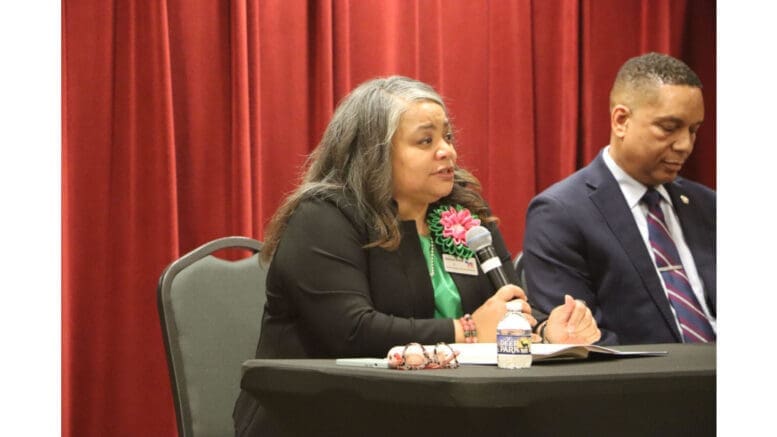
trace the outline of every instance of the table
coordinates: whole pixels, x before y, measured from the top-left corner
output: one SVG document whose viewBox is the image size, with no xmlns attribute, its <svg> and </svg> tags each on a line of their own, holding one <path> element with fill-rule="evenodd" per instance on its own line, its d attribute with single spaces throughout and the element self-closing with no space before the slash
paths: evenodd
<svg viewBox="0 0 777 437">
<path fill-rule="evenodd" d="M 667 356 L 545 362 L 534 364 L 530 369 L 506 370 L 491 366 L 462 366 L 456 369 L 409 371 L 338 366 L 332 359 L 266 359 L 248 360 L 243 365 L 242 387 L 257 398 L 288 435 L 420 435 L 445 437 L 453 435 L 716 435 L 716 346 L 712 344 L 662 344 L 615 347 L 620 350 L 669 351 Z"/>
</svg>

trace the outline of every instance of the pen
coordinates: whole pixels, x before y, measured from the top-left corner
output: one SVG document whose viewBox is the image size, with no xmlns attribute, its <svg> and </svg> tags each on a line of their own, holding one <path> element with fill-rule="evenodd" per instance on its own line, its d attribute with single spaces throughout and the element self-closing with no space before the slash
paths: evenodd
<svg viewBox="0 0 777 437">
<path fill-rule="evenodd" d="M 389 368 L 387 359 L 369 358 L 341 358 L 336 360 L 336 364 L 338 365 L 358 367 L 387 368 Z"/>
</svg>

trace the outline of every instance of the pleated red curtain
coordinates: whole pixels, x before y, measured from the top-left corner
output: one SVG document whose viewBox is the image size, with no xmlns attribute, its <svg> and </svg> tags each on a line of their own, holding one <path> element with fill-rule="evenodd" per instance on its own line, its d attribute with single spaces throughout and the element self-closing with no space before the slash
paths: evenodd
<svg viewBox="0 0 777 437">
<path fill-rule="evenodd" d="M 156 305 L 156 283 L 164 267 L 177 257 L 211 239 L 228 235 L 247 235 L 261 240 L 264 225 L 287 191 L 293 188 L 306 155 L 314 148 L 338 100 L 360 82 L 379 75 L 404 74 L 431 83 L 446 97 L 457 131 L 460 163 L 478 175 L 513 253 L 521 249 L 526 206 L 534 194 L 588 162 L 609 140 L 607 93 L 616 70 L 628 58 L 653 49 L 685 59 L 704 81 L 707 114 L 685 175 L 715 187 L 715 1 L 696 0 L 501 0 L 469 2 L 434 0 L 227 1 L 187 0 L 154 1 L 62 0 L 63 73 L 62 234 L 63 313 L 62 408 L 64 436 L 141 435 L 176 435 L 175 420 Z"/>
</svg>

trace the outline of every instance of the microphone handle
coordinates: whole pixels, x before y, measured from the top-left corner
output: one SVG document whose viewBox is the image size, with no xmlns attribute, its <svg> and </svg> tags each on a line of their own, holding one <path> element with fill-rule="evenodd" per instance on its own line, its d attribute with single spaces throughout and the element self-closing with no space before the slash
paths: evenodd
<svg viewBox="0 0 777 437">
<path fill-rule="evenodd" d="M 490 270 L 487 275 L 495 289 L 495 290 L 499 290 L 503 286 L 509 284 L 509 281 L 504 271 L 501 267 Z"/>
<path fill-rule="evenodd" d="M 480 262 L 481 268 L 487 275 L 492 284 L 496 290 L 500 289 L 501 287 L 510 283 L 503 269 L 501 261 L 493 246 L 489 245 L 484 247 L 476 253 Z"/>
</svg>

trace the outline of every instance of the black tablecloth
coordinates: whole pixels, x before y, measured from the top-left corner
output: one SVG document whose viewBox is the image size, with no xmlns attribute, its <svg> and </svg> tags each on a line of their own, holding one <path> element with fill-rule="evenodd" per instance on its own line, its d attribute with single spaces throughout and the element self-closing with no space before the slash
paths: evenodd
<svg viewBox="0 0 777 437">
<path fill-rule="evenodd" d="M 457 369 L 410 371 L 339 366 L 332 360 L 248 360 L 243 365 L 242 387 L 259 399 L 268 412 L 292 435 L 423 435 L 445 436 L 454 435 L 541 435 L 715 435 L 715 345 L 667 344 L 616 347 L 621 350 L 667 350 L 667 356 L 534 363 L 530 369 L 506 370 L 491 366 L 463 366 Z"/>
</svg>

